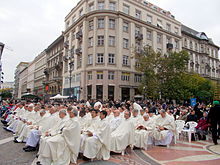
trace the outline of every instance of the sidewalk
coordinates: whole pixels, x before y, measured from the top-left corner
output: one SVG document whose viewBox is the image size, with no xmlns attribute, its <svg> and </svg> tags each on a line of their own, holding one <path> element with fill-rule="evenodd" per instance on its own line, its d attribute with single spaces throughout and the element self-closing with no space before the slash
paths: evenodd
<svg viewBox="0 0 220 165">
<path fill-rule="evenodd" d="M 83 165 L 161 165 L 159 164 L 166 165 L 208 165 L 206 164 L 213 165 L 220 165 L 220 145 L 215 145 L 210 141 L 198 141 L 190 143 L 183 141 L 178 141 L 177 145 L 171 144 L 170 148 L 153 146 L 155 147 L 149 147 L 147 151 L 139 150 L 133 150 L 127 149 L 124 157 L 119 154 L 115 154 L 111 155 L 111 159 L 108 161 L 103 161 L 85 162 L 79 158 L 78 164 Z M 9 133 L 2 129 L 2 124 L 0 124 L 0 165 L 31 165 L 36 156 L 37 152 L 26 153 L 22 149 L 25 144 L 15 144 L 13 141 L 12 133 Z"/>
</svg>

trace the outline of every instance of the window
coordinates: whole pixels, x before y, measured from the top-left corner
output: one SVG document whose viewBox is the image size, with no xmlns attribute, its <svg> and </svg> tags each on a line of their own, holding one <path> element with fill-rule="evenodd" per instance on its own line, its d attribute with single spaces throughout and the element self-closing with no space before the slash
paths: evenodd
<svg viewBox="0 0 220 165">
<path fill-rule="evenodd" d="M 92 19 L 90 22 L 89 20 L 89 30 L 93 30 L 94 26 L 94 23 Z"/>
<path fill-rule="evenodd" d="M 141 11 L 137 10 L 136 11 L 135 17 L 139 19 L 141 19 Z"/>
<path fill-rule="evenodd" d="M 93 46 L 93 37 L 90 37 L 88 42 L 88 46 L 91 47 Z"/>
<path fill-rule="evenodd" d="M 98 2 L 98 10 L 103 10 L 105 6 L 104 2 Z"/>
<path fill-rule="evenodd" d="M 103 46 L 104 44 L 104 36 L 98 36 L 98 46 Z"/>
<path fill-rule="evenodd" d="M 195 50 L 198 51 L 198 45 L 199 44 L 195 43 Z"/>
<path fill-rule="evenodd" d="M 166 30 L 170 32 L 171 32 L 171 25 L 169 24 L 166 25 Z"/>
<path fill-rule="evenodd" d="M 109 19 L 109 28 L 111 29 L 115 29 L 115 20 L 113 19 Z"/>
<path fill-rule="evenodd" d="M 100 18 L 102 19 L 98 19 L 98 28 L 104 28 L 105 23 L 104 22 L 104 18 Z"/>
<path fill-rule="evenodd" d="M 111 64 L 115 64 L 115 54 L 109 54 L 108 57 L 108 63 Z"/>
<path fill-rule="evenodd" d="M 129 6 L 125 5 L 123 7 L 123 11 L 125 14 L 129 14 Z"/>
<path fill-rule="evenodd" d="M 69 20 L 66 24 L 66 28 L 68 28 L 70 24 Z"/>
<path fill-rule="evenodd" d="M 92 80 L 92 72 L 88 72 L 88 80 Z"/>
<path fill-rule="evenodd" d="M 93 63 L 93 55 L 89 54 L 91 55 L 88 55 L 88 65 L 92 65 Z"/>
<path fill-rule="evenodd" d="M 108 74 L 108 79 L 110 80 L 114 80 L 114 71 L 109 71 Z"/>
<path fill-rule="evenodd" d="M 123 41 L 123 48 L 124 48 L 128 49 L 129 47 L 129 40 L 124 38 Z"/>
<path fill-rule="evenodd" d="M 187 40 L 186 38 L 185 38 L 184 42 L 184 46 L 187 47 L 187 43 L 188 45 Z"/>
<path fill-rule="evenodd" d="M 97 56 L 97 63 L 100 64 L 104 63 L 104 54 L 100 53 L 98 53 Z"/>
<path fill-rule="evenodd" d="M 190 49 L 193 49 L 193 43 L 194 42 L 190 41 Z"/>
<path fill-rule="evenodd" d="M 135 35 L 140 34 L 141 29 L 139 28 L 141 27 L 136 26 L 135 29 Z"/>
<path fill-rule="evenodd" d="M 176 26 L 174 29 L 174 32 L 177 36 L 179 34 L 179 30 Z"/>
<path fill-rule="evenodd" d="M 175 40 L 174 45 L 175 49 L 179 49 L 179 41 L 177 40 Z"/>
<path fill-rule="evenodd" d="M 142 79 L 142 75 L 138 74 L 135 74 L 134 79 L 135 82 L 141 82 Z"/>
<path fill-rule="evenodd" d="M 162 28 L 163 28 L 163 26 L 162 21 L 158 19 L 157 22 L 157 27 Z"/>
<path fill-rule="evenodd" d="M 128 32 L 129 30 L 129 23 L 125 22 L 123 24 L 123 30 L 124 32 Z"/>
<path fill-rule="evenodd" d="M 123 81 L 129 81 L 130 77 L 130 73 L 122 72 L 121 79 Z"/>
<path fill-rule="evenodd" d="M 157 34 L 157 43 L 162 44 L 162 35 L 161 34 Z"/>
<path fill-rule="evenodd" d="M 109 46 L 115 46 L 115 36 L 109 36 Z"/>
<path fill-rule="evenodd" d="M 147 30 L 147 40 L 152 40 L 152 31 Z"/>
<path fill-rule="evenodd" d="M 97 70 L 97 79 L 103 79 L 103 72 L 100 71 L 99 73 Z"/>
<path fill-rule="evenodd" d="M 148 15 L 147 15 L 147 23 L 148 23 L 152 24 L 152 16 Z"/>
<path fill-rule="evenodd" d="M 80 18 L 83 14 L 83 10 L 82 8 L 79 12 L 79 16 Z"/>
<path fill-rule="evenodd" d="M 110 2 L 109 5 L 109 9 L 115 11 L 116 9 L 116 3 L 114 2 Z"/>
<path fill-rule="evenodd" d="M 94 9 L 94 3 L 90 3 L 92 4 L 89 4 L 89 11 L 93 11 Z"/>
<path fill-rule="evenodd" d="M 129 66 L 129 56 L 125 55 L 123 55 L 123 59 L 122 64 L 126 66 Z"/>
<path fill-rule="evenodd" d="M 73 24 L 76 20 L 76 16 L 73 16 L 72 21 Z"/>
</svg>

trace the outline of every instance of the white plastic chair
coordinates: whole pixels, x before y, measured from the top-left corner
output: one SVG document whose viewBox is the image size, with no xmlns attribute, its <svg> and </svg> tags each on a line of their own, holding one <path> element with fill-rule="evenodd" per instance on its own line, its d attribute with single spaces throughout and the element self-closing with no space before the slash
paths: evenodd
<svg viewBox="0 0 220 165">
<path fill-rule="evenodd" d="M 177 138 L 179 141 L 180 137 L 179 139 L 181 132 L 182 134 L 182 131 L 185 125 L 185 121 L 183 120 L 177 120 L 175 121 L 176 127 L 176 133 L 177 133 L 174 137 L 174 141 L 176 145 Z"/>
<path fill-rule="evenodd" d="M 183 129 L 182 132 L 184 132 L 188 134 L 188 138 L 190 144 L 191 142 L 191 138 L 193 133 L 195 138 L 196 136 L 195 137 L 196 129 L 195 128 L 198 124 L 199 123 L 192 121 L 188 122 L 186 124 L 187 127 L 188 125 L 189 129 Z"/>
</svg>

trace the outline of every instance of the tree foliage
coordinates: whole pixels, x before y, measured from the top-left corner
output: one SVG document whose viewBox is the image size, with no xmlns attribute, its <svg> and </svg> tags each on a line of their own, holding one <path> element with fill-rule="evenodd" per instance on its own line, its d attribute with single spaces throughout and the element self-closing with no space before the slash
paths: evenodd
<svg viewBox="0 0 220 165">
<path fill-rule="evenodd" d="M 2 98 L 3 99 L 12 98 L 12 89 L 10 88 L 6 88 L 4 89 L 0 89 L 0 95 Z"/>
<path fill-rule="evenodd" d="M 140 86 L 141 91 L 147 96 L 156 99 L 160 96 L 164 99 L 175 100 L 182 100 L 189 99 L 195 97 L 201 100 L 209 100 L 213 98 L 214 92 L 214 86 L 211 81 L 206 79 L 202 77 L 197 74 L 191 74 L 187 72 L 187 67 L 189 59 L 189 55 L 187 51 L 175 52 L 171 52 L 168 54 L 164 55 L 157 53 L 149 47 L 145 47 L 141 53 L 135 53 L 135 56 L 139 63 L 137 70 L 143 73 L 142 83 Z"/>
</svg>

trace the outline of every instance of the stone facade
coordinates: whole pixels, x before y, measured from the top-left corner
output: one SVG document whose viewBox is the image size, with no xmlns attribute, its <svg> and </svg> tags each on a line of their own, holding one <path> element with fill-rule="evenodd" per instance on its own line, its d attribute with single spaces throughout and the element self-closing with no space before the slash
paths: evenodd
<svg viewBox="0 0 220 165">
<path fill-rule="evenodd" d="M 44 72 L 46 77 L 45 85 L 46 89 L 46 93 L 47 97 L 53 96 L 59 93 L 62 94 L 62 83 L 63 77 L 62 79 L 63 67 L 63 51 L 64 41 L 63 35 L 60 35 L 46 50 L 46 68 Z"/>
<path fill-rule="evenodd" d="M 41 98 L 43 98 L 45 95 L 45 83 L 44 85 L 45 79 L 46 77 L 44 73 L 46 66 L 46 51 L 41 52 L 37 57 L 36 57 L 34 61 L 35 61 L 34 79 L 34 94 L 40 97 Z"/>
<path fill-rule="evenodd" d="M 71 95 L 74 95 L 78 99 L 101 99 L 105 100 L 109 99 L 113 100 L 120 99 L 124 100 L 133 99 L 134 95 L 138 94 L 137 89 L 142 76 L 135 71 L 136 60 L 133 56 L 134 48 L 141 50 L 141 45 L 150 45 L 153 49 L 162 53 L 166 53 L 168 44 L 176 51 L 180 51 L 182 47 L 181 32 L 181 23 L 176 20 L 169 12 L 149 3 L 140 1 L 116 0 L 107 0 L 103 1 L 93 0 L 81 0 L 78 4 L 65 18 L 66 29 L 64 33 L 64 56 L 63 89 L 64 87 L 63 94 L 67 95 L 71 86 Z M 71 84 L 69 82 L 71 76 Z M 72 70 L 70 76 L 70 70 Z"/>
<path fill-rule="evenodd" d="M 13 96 L 14 98 L 18 98 L 18 94 L 20 90 L 19 89 L 20 75 L 21 71 L 26 67 L 27 67 L 29 63 L 27 62 L 20 62 L 17 66 L 15 71 L 15 75 L 14 78 L 15 79 L 14 83 L 14 87 Z"/>
</svg>

